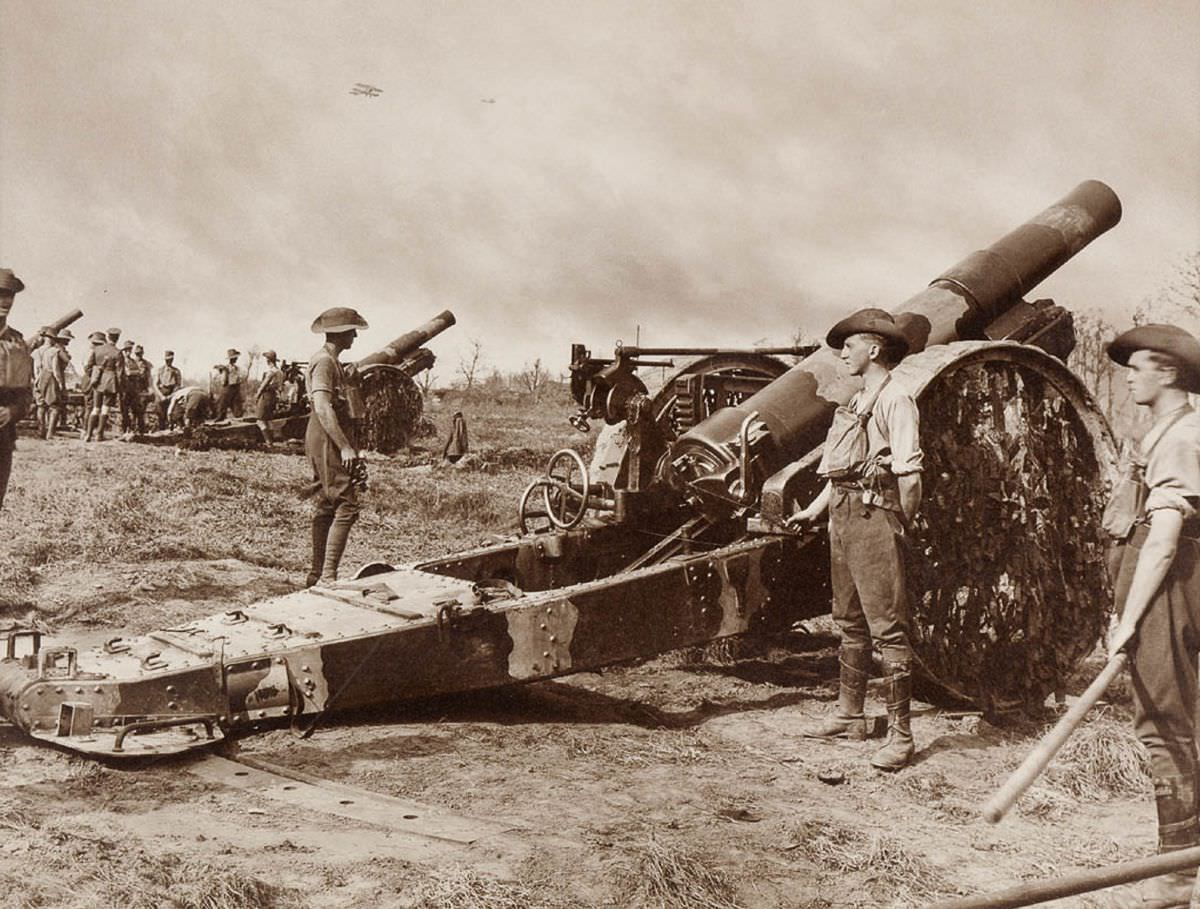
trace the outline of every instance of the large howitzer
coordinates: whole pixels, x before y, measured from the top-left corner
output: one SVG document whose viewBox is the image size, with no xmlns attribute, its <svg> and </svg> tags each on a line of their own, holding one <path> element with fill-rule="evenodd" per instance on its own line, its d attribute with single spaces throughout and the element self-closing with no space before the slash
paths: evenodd
<svg viewBox="0 0 1200 909">
<path fill-rule="evenodd" d="M 748 632 L 781 628 L 828 610 L 826 548 L 818 532 L 788 532 L 777 520 L 813 479 L 810 450 L 822 439 L 832 406 L 854 390 L 823 350 L 791 368 L 770 353 L 710 350 L 685 363 L 653 394 L 632 370 L 594 361 L 577 347 L 573 357 L 579 423 L 595 417 L 608 423 L 589 466 L 575 453 L 560 452 L 522 499 L 522 522 L 542 525 L 511 541 L 398 568 L 382 563 L 365 566 L 351 583 L 295 593 L 170 629 L 82 651 L 67 644 L 45 645 L 37 630 L 11 630 L 0 666 L 0 712 L 30 734 L 83 752 L 146 755 L 197 747 L 234 727 L 284 715 L 303 725 L 334 709 L 546 679 Z M 902 307 L 925 320 L 934 345 L 908 359 L 892 374 L 920 400 L 928 481 L 921 521 L 914 531 L 914 636 L 925 670 L 942 685 L 993 707 L 1045 697 L 1094 643 L 1106 616 L 1095 589 L 1105 583 L 1096 496 L 1113 461 L 1112 439 L 1086 391 L 1062 363 L 1072 337 L 1069 314 L 1045 300 L 1026 304 L 1020 296 L 1120 218 L 1117 198 L 1102 184 L 1088 183 L 986 251 L 972 255 Z"/>
<path fill-rule="evenodd" d="M 401 449 L 416 430 L 422 416 L 424 400 L 414 381 L 421 372 L 431 369 L 436 361 L 435 353 L 423 345 L 455 324 L 454 313 L 446 310 L 416 328 L 396 338 L 377 351 L 351 364 L 347 371 L 352 380 L 347 389 L 354 417 L 359 421 L 359 441 L 362 448 L 388 453 Z M 256 423 L 248 419 L 207 425 L 196 431 L 152 433 L 137 440 L 197 448 L 220 447 L 258 447 L 262 443 Z M 283 363 L 286 382 L 291 382 L 294 393 L 267 423 L 275 439 L 303 439 L 311 407 L 304 384 L 305 362 Z"/>
</svg>

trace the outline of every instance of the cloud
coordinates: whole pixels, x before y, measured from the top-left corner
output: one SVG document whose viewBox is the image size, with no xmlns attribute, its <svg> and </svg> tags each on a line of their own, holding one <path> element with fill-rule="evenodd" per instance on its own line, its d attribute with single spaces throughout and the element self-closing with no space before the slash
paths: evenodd
<svg viewBox="0 0 1200 909">
<path fill-rule="evenodd" d="M 327 305 L 357 305 L 373 323 L 363 347 L 382 343 L 446 307 L 458 313 L 460 325 L 435 343 L 447 376 L 469 337 L 484 338 L 488 359 L 509 370 L 536 357 L 563 366 L 571 339 L 602 349 L 637 332 L 656 343 L 747 344 L 764 337 L 783 341 L 800 325 L 816 334 L 851 306 L 899 303 L 972 249 L 988 244 L 1089 177 L 1110 181 L 1126 205 L 1124 224 L 1046 283 L 1064 304 L 1104 309 L 1114 321 L 1200 240 L 1200 64 L 1194 52 L 1200 17 L 1195 4 L 1015 3 L 1000 8 L 956 3 L 558 4 L 270 3 L 62 5 L 2 0 L 0 254 L 30 284 L 13 321 L 40 323 L 77 304 L 97 323 L 121 322 L 151 350 L 173 345 L 189 368 L 201 368 L 229 345 L 261 344 L 301 357 L 315 344 L 307 324 Z M 378 99 L 347 94 L 356 80 L 384 88 Z"/>
</svg>

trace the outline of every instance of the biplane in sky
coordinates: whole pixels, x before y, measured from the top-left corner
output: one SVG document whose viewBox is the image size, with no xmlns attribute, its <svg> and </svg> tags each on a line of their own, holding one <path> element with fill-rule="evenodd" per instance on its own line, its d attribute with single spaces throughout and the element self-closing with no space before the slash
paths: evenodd
<svg viewBox="0 0 1200 909">
<path fill-rule="evenodd" d="M 354 84 L 354 87 L 350 90 L 350 94 L 356 95 L 360 95 L 368 97 L 376 97 L 381 94 L 383 90 L 375 86 L 361 82 Z"/>
</svg>

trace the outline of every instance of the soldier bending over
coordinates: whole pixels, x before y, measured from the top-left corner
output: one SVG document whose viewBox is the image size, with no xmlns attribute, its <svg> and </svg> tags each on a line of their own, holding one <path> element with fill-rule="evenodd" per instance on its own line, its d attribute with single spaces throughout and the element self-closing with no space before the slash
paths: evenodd
<svg viewBox="0 0 1200 909">
<path fill-rule="evenodd" d="M 310 358 L 306 379 L 312 409 L 305 434 L 305 450 L 313 468 L 314 480 L 318 487 L 312 526 L 312 560 L 305 586 L 335 582 L 350 530 L 359 515 L 359 504 L 351 470 L 358 456 L 353 423 L 351 377 L 338 359 L 339 354 L 351 347 L 359 329 L 367 329 L 367 322 L 352 308 L 338 307 L 324 311 L 312 324 L 311 331 L 325 334 L 325 344 Z"/>
<path fill-rule="evenodd" d="M 863 376 L 864 388 L 845 406 L 837 408 L 817 473 L 828 481 L 814 502 L 792 516 L 790 523 L 815 522 L 828 508 L 834 617 L 841 634 L 838 714 L 809 732 L 810 736 L 866 738 L 865 697 L 871 661 L 872 639 L 880 651 L 887 682 L 888 739 L 870 760 L 874 767 L 897 771 L 910 761 L 914 750 L 910 721 L 912 653 L 908 632 L 908 609 L 903 558 L 903 537 L 920 504 L 922 455 L 919 445 L 919 417 L 914 399 L 891 379 L 891 368 L 909 351 L 909 341 L 888 312 L 866 308 L 837 323 L 825 338 L 828 345 L 839 350 L 851 376 Z"/>
</svg>

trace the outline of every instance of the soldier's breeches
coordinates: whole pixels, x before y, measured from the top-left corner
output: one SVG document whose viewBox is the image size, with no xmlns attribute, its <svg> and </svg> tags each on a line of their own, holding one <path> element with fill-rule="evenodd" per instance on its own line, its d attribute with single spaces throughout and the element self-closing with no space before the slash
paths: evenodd
<svg viewBox="0 0 1200 909">
<path fill-rule="evenodd" d="M 1195 711 L 1197 706 L 1197 659 L 1200 652 L 1200 542 L 1184 536 L 1179 542 L 1175 559 L 1161 588 L 1141 619 L 1129 667 L 1134 699 L 1134 728 L 1149 755 L 1159 809 L 1159 830 L 1160 850 L 1200 844 L 1200 837 L 1194 793 L 1197 768 Z M 1145 531 L 1141 531 L 1126 548 L 1115 587 L 1118 605 L 1123 607 Z"/>
<path fill-rule="evenodd" d="M 897 663 L 910 662 L 912 654 L 908 632 L 908 610 L 905 578 L 903 529 L 898 516 L 890 510 L 863 504 L 859 493 L 835 488 L 830 503 L 831 578 L 833 595 L 833 615 L 845 645 L 870 648 L 872 641 L 885 659 Z"/>
</svg>

